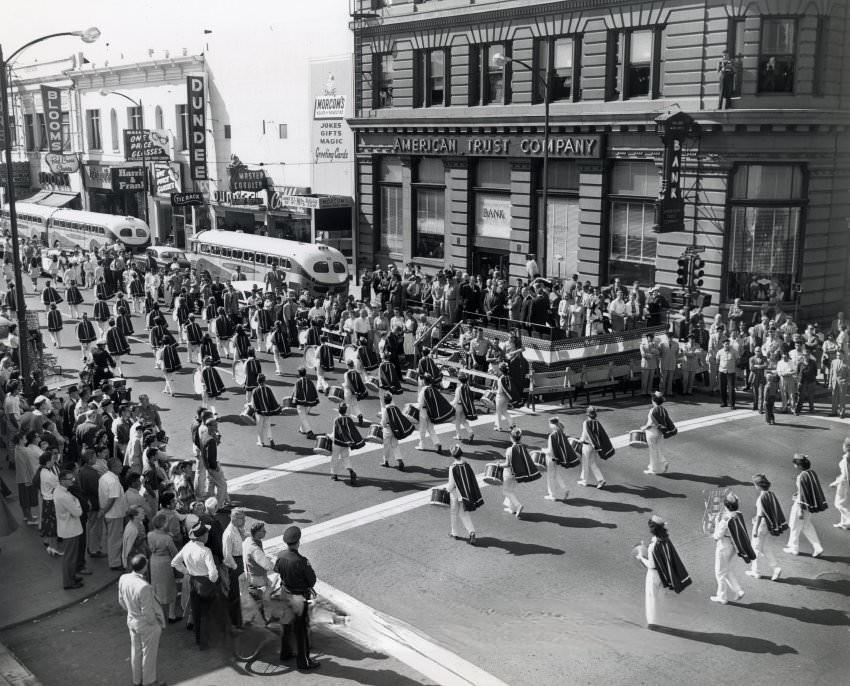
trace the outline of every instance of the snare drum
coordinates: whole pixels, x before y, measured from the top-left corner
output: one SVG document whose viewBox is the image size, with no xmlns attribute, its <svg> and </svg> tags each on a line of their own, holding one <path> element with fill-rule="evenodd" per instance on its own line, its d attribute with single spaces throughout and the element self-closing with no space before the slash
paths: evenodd
<svg viewBox="0 0 850 686">
<path fill-rule="evenodd" d="M 281 406 L 281 414 L 286 415 L 293 415 L 297 413 L 297 407 L 292 396 L 288 396 L 282 399 Z"/>
<path fill-rule="evenodd" d="M 344 392 L 343 388 L 338 386 L 334 386 L 329 389 L 328 397 L 332 402 L 341 403 L 344 399 Z"/>
<path fill-rule="evenodd" d="M 383 427 L 379 424 L 372 424 L 370 427 L 369 432 L 365 440 L 371 442 L 379 444 L 383 444 Z"/>
<path fill-rule="evenodd" d="M 204 386 L 202 370 L 199 368 L 194 372 L 193 379 L 194 389 L 197 394 L 202 395 L 204 392 Z"/>
<path fill-rule="evenodd" d="M 326 455 L 331 455 L 333 442 L 329 435 L 321 435 L 317 436 L 314 448 L 314 452 L 317 454 Z"/>
<path fill-rule="evenodd" d="M 547 468 L 547 456 L 545 451 L 541 450 L 537 450 L 532 452 L 531 453 L 531 459 L 540 471 L 545 471 Z"/>
<path fill-rule="evenodd" d="M 443 488 L 431 488 L 431 497 L 430 504 L 444 507 L 448 507 L 450 504 L 450 496 L 448 491 Z"/>
<path fill-rule="evenodd" d="M 490 407 L 495 407 L 496 390 L 490 390 L 481 395 L 481 401 Z"/>
<path fill-rule="evenodd" d="M 366 376 L 365 381 L 365 385 L 367 389 L 373 392 L 377 393 L 380 389 L 379 385 L 379 381 L 376 377 L 372 376 Z"/>
<path fill-rule="evenodd" d="M 417 371 L 413 369 L 408 369 L 403 377 L 405 381 L 410 383 L 417 384 L 418 382 L 418 376 L 419 376 Z"/>
<path fill-rule="evenodd" d="M 568 440 L 568 442 L 575 452 L 580 456 L 582 455 L 583 445 L 582 441 L 577 438 L 571 437 Z"/>
<path fill-rule="evenodd" d="M 318 365 L 318 346 L 307 346 L 304 351 L 304 366 L 308 369 L 315 369 Z"/>
<path fill-rule="evenodd" d="M 346 345 L 343 352 L 343 358 L 346 364 L 350 361 L 356 364 L 358 359 L 357 348 L 353 345 Z"/>
<path fill-rule="evenodd" d="M 233 369 L 233 378 L 236 385 L 241 386 L 245 385 L 247 377 L 246 370 L 246 363 L 241 360 L 234 362 Z"/>
<path fill-rule="evenodd" d="M 407 416 L 414 424 L 419 424 L 420 411 L 418 406 L 411 403 L 409 403 L 404 406 L 403 414 Z"/>
<path fill-rule="evenodd" d="M 497 463 L 488 463 L 485 467 L 485 471 L 483 479 L 485 482 L 491 485 L 502 485 L 503 481 L 503 473 L 504 469 L 502 465 Z"/>
<path fill-rule="evenodd" d="M 456 383 L 456 379 L 452 377 L 449 371 L 443 370 L 440 385 L 443 390 L 450 390 Z"/>
<path fill-rule="evenodd" d="M 307 342 L 308 336 L 308 329 L 303 329 L 299 331 L 298 336 L 299 346 L 305 346 Z"/>
<path fill-rule="evenodd" d="M 646 436 L 646 432 L 642 430 L 636 430 L 630 432 L 629 437 L 629 443 L 632 447 L 641 448 L 647 448 L 648 446 Z"/>
</svg>

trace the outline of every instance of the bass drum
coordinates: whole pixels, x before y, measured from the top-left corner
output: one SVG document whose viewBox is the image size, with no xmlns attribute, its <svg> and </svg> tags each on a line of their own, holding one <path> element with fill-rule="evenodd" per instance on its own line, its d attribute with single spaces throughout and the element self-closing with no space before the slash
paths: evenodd
<svg viewBox="0 0 850 686">
<path fill-rule="evenodd" d="M 346 345 L 344 349 L 343 356 L 344 360 L 346 364 L 350 361 L 356 363 L 358 359 L 357 350 L 356 346 L 350 345 Z"/>
<path fill-rule="evenodd" d="M 274 333 L 270 332 L 266 335 L 265 342 L 265 352 L 273 352 L 273 345 Z"/>
<path fill-rule="evenodd" d="M 304 366 L 309 369 L 315 369 L 318 365 L 318 346 L 307 346 L 304 351 Z"/>
<path fill-rule="evenodd" d="M 306 345 L 308 337 L 308 331 L 306 328 L 299 331 L 298 336 L 299 345 L 304 346 Z"/>
<path fill-rule="evenodd" d="M 193 378 L 194 389 L 197 394 L 202 395 L 204 391 L 204 387 L 202 371 L 199 367 L 194 373 Z"/>
<path fill-rule="evenodd" d="M 235 362 L 233 366 L 233 375 L 234 381 L 236 385 L 243 386 L 245 383 L 247 378 L 245 369 L 246 365 L 244 361 L 240 360 Z"/>
</svg>

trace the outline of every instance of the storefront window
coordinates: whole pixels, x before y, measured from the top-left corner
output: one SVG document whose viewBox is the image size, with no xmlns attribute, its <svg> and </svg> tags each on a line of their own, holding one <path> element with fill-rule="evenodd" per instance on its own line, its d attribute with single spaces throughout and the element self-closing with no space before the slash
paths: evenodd
<svg viewBox="0 0 850 686">
<path fill-rule="evenodd" d="M 794 165 L 743 165 L 736 170 L 733 185 L 727 272 L 727 299 L 741 298 L 751 302 L 774 301 L 787 301 L 792 299 L 791 285 L 798 270 L 800 239 L 800 220 L 803 197 L 803 177 L 801 167 Z"/>
<path fill-rule="evenodd" d="M 402 173 L 401 160 L 396 157 L 385 157 L 380 160 L 378 172 L 379 186 L 379 242 L 380 250 L 386 253 L 401 253 L 403 249 L 402 198 Z"/>
<path fill-rule="evenodd" d="M 480 159 L 476 166 L 475 195 L 475 231 L 477 236 L 488 238 L 510 239 L 511 221 L 510 176 L 510 164 L 507 160 L 487 159 Z"/>
<path fill-rule="evenodd" d="M 414 257 L 437 259 L 443 259 L 446 229 L 445 220 L 445 171 L 442 161 L 437 158 L 424 158 L 417 164 L 414 188 L 415 216 L 415 235 L 413 239 L 412 253 Z"/>
<path fill-rule="evenodd" d="M 548 201 L 547 232 L 545 246 L 545 260 L 544 275 L 550 277 L 567 278 L 578 271 L 578 240 L 580 221 L 579 198 L 554 197 L 549 196 Z M 541 197 L 538 211 L 542 213 L 542 199 Z"/>
<path fill-rule="evenodd" d="M 654 222 L 654 200 L 658 185 L 658 174 L 654 162 L 620 162 L 615 165 L 612 175 L 610 197 L 608 278 L 618 277 L 627 284 L 637 280 L 644 285 L 654 284 L 657 241 L 652 229 Z"/>
</svg>

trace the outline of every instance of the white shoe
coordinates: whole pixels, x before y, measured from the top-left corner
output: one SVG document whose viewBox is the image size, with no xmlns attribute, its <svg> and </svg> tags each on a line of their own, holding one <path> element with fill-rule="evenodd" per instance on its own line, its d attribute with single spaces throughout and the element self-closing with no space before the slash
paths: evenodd
<svg viewBox="0 0 850 686">
<path fill-rule="evenodd" d="M 794 555 L 799 555 L 799 551 L 793 549 L 789 547 L 785 547 L 784 549 L 783 547 L 783 552 L 788 553 Z"/>
<path fill-rule="evenodd" d="M 745 573 L 746 575 L 757 579 L 764 578 L 764 575 L 761 574 L 755 571 L 749 570 L 748 569 Z"/>
<path fill-rule="evenodd" d="M 603 489 L 606 484 L 606 480 L 602 480 L 597 482 L 596 487 L 598 489 Z"/>
<path fill-rule="evenodd" d="M 521 513 L 523 509 L 523 505 L 520 505 L 517 509 L 515 513 L 515 516 L 518 520 L 520 517 Z"/>
<path fill-rule="evenodd" d="M 816 551 L 813 552 L 812 555 L 813 558 L 817 558 L 821 556 L 823 552 L 823 548 L 821 548 Z"/>
<path fill-rule="evenodd" d="M 514 514 L 514 512 L 512 508 L 508 507 L 504 507 L 503 510 L 511 514 Z"/>
<path fill-rule="evenodd" d="M 713 602 L 719 603 L 725 605 L 728 601 L 719 597 L 720 596 L 711 596 L 710 599 Z"/>
<path fill-rule="evenodd" d="M 583 480 L 577 480 L 577 482 L 576 483 L 581 486 L 587 486 L 589 485 L 587 481 Z"/>
<path fill-rule="evenodd" d="M 776 581 L 780 576 L 781 572 L 781 568 L 780 567 L 776 567 L 773 571 L 771 578 L 772 581 Z"/>
<path fill-rule="evenodd" d="M 555 501 L 557 500 L 556 497 L 550 494 L 548 494 L 544 496 L 544 499 L 548 501 Z"/>
<path fill-rule="evenodd" d="M 650 475 L 655 475 L 656 473 L 654 470 L 650 469 L 646 469 L 642 471 L 644 472 L 642 473 Z"/>
<path fill-rule="evenodd" d="M 736 600 L 740 600 L 745 594 L 745 591 L 742 590 L 738 592 L 736 596 Z"/>
<path fill-rule="evenodd" d="M 668 464 L 670 463 L 665 463 L 662 473 L 667 473 L 668 470 L 670 465 Z"/>
</svg>

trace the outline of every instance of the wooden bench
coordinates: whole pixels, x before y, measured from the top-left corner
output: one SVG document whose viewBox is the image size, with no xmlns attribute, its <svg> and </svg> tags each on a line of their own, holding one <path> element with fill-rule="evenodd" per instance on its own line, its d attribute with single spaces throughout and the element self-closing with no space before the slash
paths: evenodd
<svg viewBox="0 0 850 686">
<path fill-rule="evenodd" d="M 635 392 L 634 377 L 630 364 L 622 364 L 616 365 L 610 362 L 605 366 L 584 367 L 581 372 L 580 381 L 575 384 L 570 404 L 572 408 L 572 401 L 577 399 L 580 393 L 584 395 L 589 406 L 591 394 L 599 394 L 603 396 L 610 392 L 614 400 L 618 391 L 625 391 L 630 389 L 633 397 Z"/>
<path fill-rule="evenodd" d="M 532 411 L 536 411 L 536 402 L 538 398 L 542 401 L 544 395 L 561 393 L 561 404 L 567 398 L 572 408 L 572 393 L 575 383 L 579 377 L 569 367 L 566 370 L 551 372 L 531 373 L 530 378 L 530 384 L 528 393 L 529 401 Z"/>
</svg>

